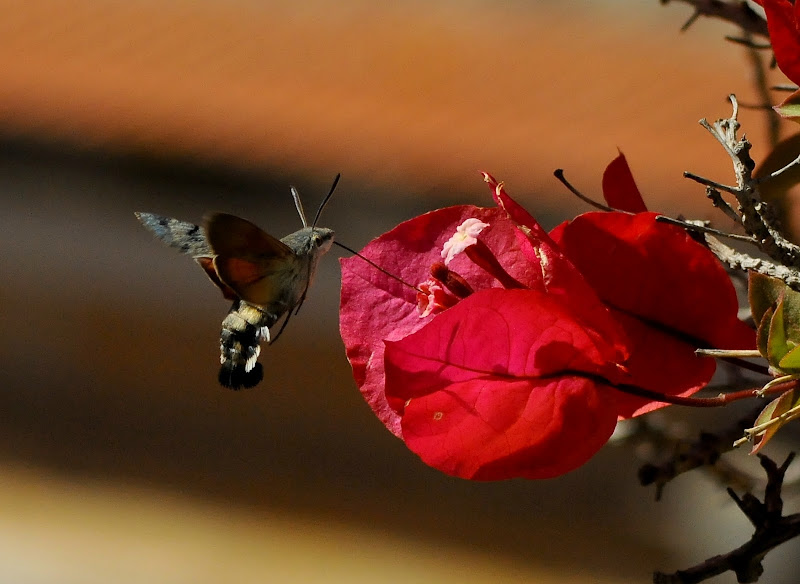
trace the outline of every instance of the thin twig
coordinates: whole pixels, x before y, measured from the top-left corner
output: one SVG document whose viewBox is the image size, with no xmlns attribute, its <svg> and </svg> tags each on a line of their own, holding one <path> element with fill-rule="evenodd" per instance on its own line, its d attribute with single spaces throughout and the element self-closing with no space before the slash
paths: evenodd
<svg viewBox="0 0 800 584">
<path fill-rule="evenodd" d="M 796 269 L 771 262 L 762 258 L 758 258 L 737 251 L 723 243 L 711 235 L 705 235 L 706 243 L 709 249 L 718 259 L 731 268 L 739 270 L 750 270 L 779 279 L 795 290 L 800 291 L 800 274 Z"/>
<path fill-rule="evenodd" d="M 731 194 L 736 194 L 738 190 L 737 187 L 725 185 L 707 178 L 700 176 L 688 171 L 683 172 L 684 177 L 699 183 L 707 187 L 727 192 Z M 706 121 L 705 120 L 701 120 L 701 124 Z"/>
<path fill-rule="evenodd" d="M 721 210 L 723 213 L 737 224 L 741 222 L 740 217 L 730 204 L 723 198 L 720 192 L 712 187 L 708 186 L 706 188 L 706 195 L 715 207 Z"/>
<path fill-rule="evenodd" d="M 764 177 L 756 179 L 759 183 L 776 177 L 792 168 L 794 166 L 800 164 L 800 155 L 794 159 L 783 167 L 779 169 Z"/>
<path fill-rule="evenodd" d="M 694 221 L 687 221 L 660 215 L 655 218 L 657 222 L 672 224 L 683 228 L 687 230 L 706 234 L 710 234 L 752 244 L 758 243 L 753 237 L 730 233 L 713 228 L 707 226 Z"/>
<path fill-rule="evenodd" d="M 581 200 L 594 207 L 600 210 L 608 212 L 617 211 L 617 210 L 596 201 L 584 195 L 568 182 L 564 176 L 564 169 L 556 169 L 554 172 L 554 176 L 573 194 Z"/>
<path fill-rule="evenodd" d="M 774 385 L 767 390 L 763 388 L 753 388 L 725 393 L 721 393 L 713 397 L 687 397 L 675 395 L 668 395 L 636 386 L 623 384 L 614 384 L 613 388 L 625 393 L 657 402 L 692 407 L 720 407 L 740 400 L 763 396 L 767 394 L 783 393 L 790 389 L 796 388 L 798 384 L 795 380 Z"/>
<path fill-rule="evenodd" d="M 700 122 L 725 149 L 732 161 L 737 182 L 736 188 L 689 173 L 684 173 L 687 177 L 708 187 L 730 193 L 735 197 L 739 205 L 737 212 L 738 219 L 744 230 L 756 240 L 760 249 L 778 264 L 791 269 L 796 286 L 800 269 L 800 247 L 790 242 L 780 233 L 772 208 L 762 200 L 758 189 L 760 181 L 752 176 L 755 163 L 750 155 L 751 143 L 745 138 L 738 138 L 737 133 L 740 125 L 737 119 L 738 113 L 738 101 L 734 95 L 729 95 L 733 111 L 729 118 L 720 119 L 711 125 L 704 118 Z M 747 262 L 755 262 L 754 258 L 748 258 Z"/>
<path fill-rule="evenodd" d="M 658 573 L 654 574 L 653 583 L 658 584 L 693 584 L 732 570 L 736 575 L 738 582 L 756 582 L 764 571 L 762 562 L 767 553 L 781 544 L 800 535 L 800 513 L 782 516 L 783 504 L 781 492 L 786 471 L 794 458 L 793 452 L 787 458 L 781 467 L 762 454 L 758 455 L 762 466 L 767 474 L 767 481 L 763 502 L 748 493 L 740 497 L 731 489 L 727 489 L 729 494 L 742 512 L 754 526 L 755 530 L 749 541 L 737 548 L 727 553 L 715 556 L 693 567 L 670 574 Z"/>
</svg>

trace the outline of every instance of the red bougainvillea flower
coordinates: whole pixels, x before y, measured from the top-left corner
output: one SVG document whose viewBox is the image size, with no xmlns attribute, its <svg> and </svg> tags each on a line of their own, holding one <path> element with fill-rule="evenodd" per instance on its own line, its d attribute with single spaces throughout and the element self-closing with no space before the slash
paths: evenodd
<svg viewBox="0 0 800 584">
<path fill-rule="evenodd" d="M 778 66 L 788 78 L 800 86 L 800 3 L 794 3 L 789 0 L 756 0 L 764 8 L 767 18 L 767 24 L 771 43 Z"/>
<path fill-rule="evenodd" d="M 343 259 L 340 328 L 354 375 L 364 397 L 383 423 L 428 464 L 449 474 L 470 479 L 542 478 L 560 475 L 583 464 L 607 441 L 618 419 L 637 415 L 661 405 L 619 390 L 631 386 L 670 395 L 689 395 L 705 385 L 714 371 L 714 361 L 693 356 L 697 346 L 753 347 L 753 333 L 736 319 L 736 297 L 727 275 L 708 251 L 676 227 L 655 222 L 653 213 L 589 213 L 557 228 L 551 236 L 487 174 L 497 208 L 460 206 L 434 211 L 404 223 L 370 243 L 361 253 L 381 266 L 395 267 L 399 278 L 418 287 L 414 290 L 356 258 Z M 628 172 L 612 172 L 603 189 L 624 206 L 637 207 Z"/>
</svg>

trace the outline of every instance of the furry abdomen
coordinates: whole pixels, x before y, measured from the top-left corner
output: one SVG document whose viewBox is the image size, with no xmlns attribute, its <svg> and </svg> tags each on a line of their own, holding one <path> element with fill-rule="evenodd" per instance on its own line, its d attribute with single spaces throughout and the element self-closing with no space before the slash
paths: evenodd
<svg viewBox="0 0 800 584">
<path fill-rule="evenodd" d="M 263 367 L 257 360 L 260 353 L 260 341 L 269 339 L 269 329 L 280 317 L 237 299 L 223 321 L 220 337 L 220 358 L 221 366 L 218 379 L 223 386 L 236 390 L 256 386 L 263 378 Z"/>
</svg>

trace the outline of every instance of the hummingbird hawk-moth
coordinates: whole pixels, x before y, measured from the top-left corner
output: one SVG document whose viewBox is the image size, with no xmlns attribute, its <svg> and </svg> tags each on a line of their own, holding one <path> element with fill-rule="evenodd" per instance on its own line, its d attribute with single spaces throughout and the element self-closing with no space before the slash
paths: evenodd
<svg viewBox="0 0 800 584">
<path fill-rule="evenodd" d="M 291 191 L 304 228 L 279 239 L 275 238 L 247 220 L 226 213 L 212 213 L 206 216 L 204 226 L 150 213 L 136 212 L 136 216 L 143 225 L 165 244 L 193 257 L 211 280 L 233 304 L 223 321 L 220 338 L 220 362 L 219 381 L 223 386 L 233 389 L 249 388 L 258 384 L 263 379 L 263 367 L 258 361 L 261 341 L 274 342 L 283 331 L 291 315 L 297 312 L 305 299 L 320 257 L 330 249 L 334 238 L 334 230 L 315 226 L 321 212 L 332 194 L 339 179 L 338 174 L 330 191 L 317 211 L 313 223 L 309 226 L 297 191 L 292 186 Z M 272 338 L 270 330 L 285 314 L 285 319 L 277 334 Z"/>
</svg>

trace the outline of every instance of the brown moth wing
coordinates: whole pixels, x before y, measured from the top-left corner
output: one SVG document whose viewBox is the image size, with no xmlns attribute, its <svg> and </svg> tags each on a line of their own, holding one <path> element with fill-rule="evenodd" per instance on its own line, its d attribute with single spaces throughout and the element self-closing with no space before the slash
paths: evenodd
<svg viewBox="0 0 800 584">
<path fill-rule="evenodd" d="M 213 266 L 220 280 L 245 301 L 258 306 L 269 306 L 280 298 L 284 291 L 282 286 L 284 274 L 291 275 L 297 268 L 295 254 L 286 244 L 271 236 L 249 221 L 225 213 L 215 213 L 206 218 L 206 236 L 214 255 Z"/>
<path fill-rule="evenodd" d="M 234 300 L 238 297 L 235 291 L 223 282 L 220 279 L 215 269 L 213 259 L 212 257 L 199 256 L 194 258 L 209 278 L 222 292 L 225 299 L 230 300 Z"/>
<path fill-rule="evenodd" d="M 280 259 L 293 254 L 292 249 L 278 239 L 268 234 L 251 222 L 236 216 L 224 213 L 211 213 L 206 218 L 206 237 L 215 255 L 219 255 L 257 260 L 263 257 Z"/>
</svg>

